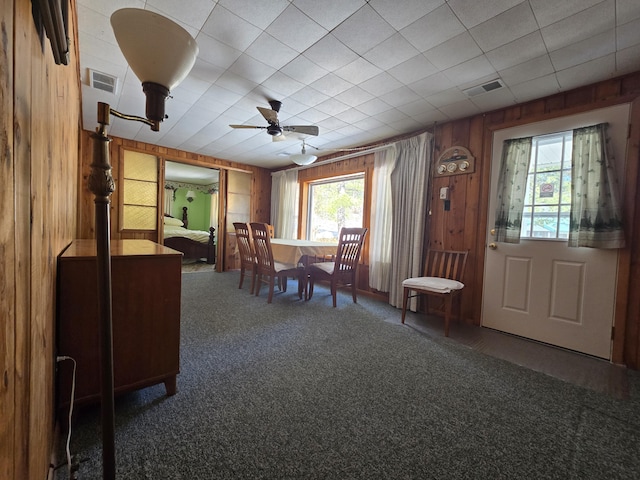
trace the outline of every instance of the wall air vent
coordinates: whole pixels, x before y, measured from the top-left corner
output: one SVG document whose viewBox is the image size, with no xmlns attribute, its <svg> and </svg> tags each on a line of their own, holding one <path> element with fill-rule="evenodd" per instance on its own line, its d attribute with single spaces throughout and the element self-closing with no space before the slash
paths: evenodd
<svg viewBox="0 0 640 480">
<path fill-rule="evenodd" d="M 470 97 L 489 92 L 504 87 L 504 82 L 500 79 L 496 79 L 482 85 L 473 87 L 463 90 L 466 95 Z"/>
<path fill-rule="evenodd" d="M 115 94 L 117 90 L 118 84 L 118 78 L 112 75 L 104 73 L 89 69 L 89 83 L 91 87 L 110 93 Z"/>
</svg>

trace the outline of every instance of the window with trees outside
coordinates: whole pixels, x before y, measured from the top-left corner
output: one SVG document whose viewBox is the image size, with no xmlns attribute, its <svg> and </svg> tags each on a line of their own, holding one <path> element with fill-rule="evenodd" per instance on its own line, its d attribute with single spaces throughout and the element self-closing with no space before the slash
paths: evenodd
<svg viewBox="0 0 640 480">
<path fill-rule="evenodd" d="M 337 242 L 340 229 L 344 227 L 363 227 L 363 221 L 365 178 L 364 173 L 325 179 L 309 183 L 308 192 L 308 213 L 306 239 L 315 241 Z"/>
<path fill-rule="evenodd" d="M 526 188 L 524 209 L 521 230 L 521 238 L 546 239 L 568 239 L 569 230 L 571 199 L 571 173 L 572 131 L 533 137 L 532 142 L 532 149 Z"/>
</svg>

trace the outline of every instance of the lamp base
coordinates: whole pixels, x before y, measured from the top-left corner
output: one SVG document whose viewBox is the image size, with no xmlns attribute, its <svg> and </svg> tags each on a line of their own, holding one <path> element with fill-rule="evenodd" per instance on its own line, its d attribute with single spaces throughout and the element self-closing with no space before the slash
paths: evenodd
<svg viewBox="0 0 640 480">
<path fill-rule="evenodd" d="M 151 129 L 154 131 L 159 131 L 160 123 L 167 117 L 165 114 L 165 101 L 171 91 L 162 85 L 152 82 L 142 82 L 143 91 L 146 96 L 146 118 L 152 121 Z"/>
</svg>

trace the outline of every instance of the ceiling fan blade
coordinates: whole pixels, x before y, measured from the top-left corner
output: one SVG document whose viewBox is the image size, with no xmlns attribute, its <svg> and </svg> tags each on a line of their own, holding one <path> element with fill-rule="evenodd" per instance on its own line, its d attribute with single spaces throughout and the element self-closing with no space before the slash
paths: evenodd
<svg viewBox="0 0 640 480">
<path fill-rule="evenodd" d="M 273 110 L 262 107 L 256 107 L 260 112 L 262 115 L 268 122 L 273 124 L 277 124 L 278 122 L 277 112 Z"/>
<path fill-rule="evenodd" d="M 236 124 L 232 125 L 228 125 L 232 128 L 243 129 L 265 129 L 268 127 L 264 126 L 260 126 L 244 125 L 239 125 Z"/>
<path fill-rule="evenodd" d="M 291 132 L 300 133 L 308 135 L 319 136 L 319 126 L 282 126 L 283 131 Z"/>
</svg>

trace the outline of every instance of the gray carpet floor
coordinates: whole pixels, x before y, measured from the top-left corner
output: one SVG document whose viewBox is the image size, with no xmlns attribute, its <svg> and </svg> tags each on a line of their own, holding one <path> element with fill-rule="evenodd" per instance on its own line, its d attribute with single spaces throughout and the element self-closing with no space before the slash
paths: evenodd
<svg viewBox="0 0 640 480">
<path fill-rule="evenodd" d="M 181 340 L 181 368 L 176 396 L 166 397 L 163 384 L 116 398 L 116 455 L 118 478 L 131 479 L 640 479 L 640 374 L 629 372 L 629 397 L 622 399 L 581 387 L 470 349 L 440 335 L 428 335 L 400 323 L 400 310 L 364 297 L 353 305 L 349 293 L 339 293 L 338 308 L 332 308 L 328 290 L 318 286 L 311 301 L 299 301 L 294 288 L 275 294 L 272 305 L 267 305 L 265 288 L 259 298 L 237 288 L 239 273 L 183 273 Z M 71 450 L 81 461 L 78 479 L 96 479 L 102 477 L 99 408 L 77 410 L 73 423 Z"/>
</svg>

